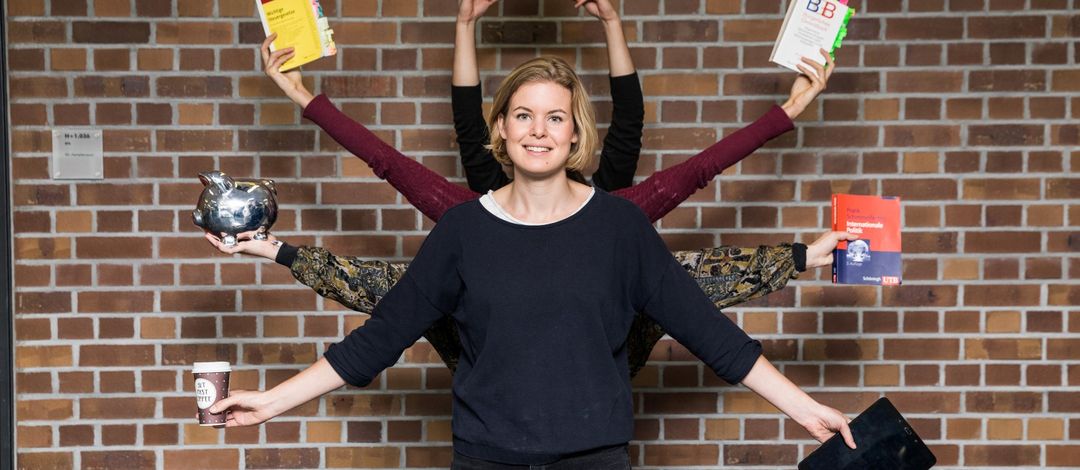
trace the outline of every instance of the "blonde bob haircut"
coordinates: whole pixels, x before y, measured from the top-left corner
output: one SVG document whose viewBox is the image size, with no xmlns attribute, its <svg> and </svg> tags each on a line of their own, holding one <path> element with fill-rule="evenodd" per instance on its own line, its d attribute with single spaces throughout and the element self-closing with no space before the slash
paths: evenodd
<svg viewBox="0 0 1080 470">
<path fill-rule="evenodd" d="M 550 82 L 563 86 L 571 92 L 571 110 L 574 126 L 578 141 L 572 145 L 566 167 L 568 173 L 578 175 L 592 163 L 599 141 L 594 111 L 590 101 L 580 79 L 569 64 L 559 57 L 545 56 L 530 60 L 516 67 L 503 81 L 496 92 L 487 123 L 490 137 L 490 149 L 498 162 L 504 165 L 512 165 L 503 140 L 498 129 L 499 118 L 507 114 L 512 95 L 523 85 L 535 82 Z"/>
</svg>

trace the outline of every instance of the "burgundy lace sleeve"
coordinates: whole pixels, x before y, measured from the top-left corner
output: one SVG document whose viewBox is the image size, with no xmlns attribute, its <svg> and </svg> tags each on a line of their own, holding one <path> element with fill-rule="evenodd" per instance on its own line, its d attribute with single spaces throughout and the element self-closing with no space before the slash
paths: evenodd
<svg viewBox="0 0 1080 470">
<path fill-rule="evenodd" d="M 623 197 L 633 202 L 644 211 L 652 222 L 660 219 L 698 190 L 705 187 L 713 178 L 727 168 L 744 159 L 770 140 L 794 128 L 792 122 L 780 106 L 774 106 L 764 115 L 754 122 L 728 136 L 686 161 L 667 169 L 656 172 L 644 181 L 636 185 L 612 192 L 613 194 Z"/>
<path fill-rule="evenodd" d="M 385 180 L 399 192 L 415 207 L 432 220 L 437 221 L 447 209 L 466 201 L 474 199 L 479 196 L 467 189 L 451 183 L 447 179 L 401 153 L 380 139 L 365 127 L 337 109 L 325 95 L 320 94 L 304 108 L 303 116 L 322 128 L 330 137 L 369 165 L 376 176 Z"/>
</svg>

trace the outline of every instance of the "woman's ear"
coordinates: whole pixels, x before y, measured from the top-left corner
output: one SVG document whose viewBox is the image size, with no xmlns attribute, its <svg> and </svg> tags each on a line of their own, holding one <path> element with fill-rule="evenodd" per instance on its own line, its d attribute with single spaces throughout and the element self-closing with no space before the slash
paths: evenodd
<svg viewBox="0 0 1080 470">
<path fill-rule="evenodd" d="M 504 122 L 504 115 L 500 114 L 497 118 L 496 126 L 499 132 L 501 138 L 504 140 L 507 138 L 507 133 L 505 129 Z"/>
</svg>

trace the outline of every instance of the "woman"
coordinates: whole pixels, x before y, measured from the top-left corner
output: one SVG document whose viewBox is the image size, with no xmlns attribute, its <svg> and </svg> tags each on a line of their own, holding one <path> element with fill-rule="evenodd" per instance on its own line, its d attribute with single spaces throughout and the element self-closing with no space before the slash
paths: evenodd
<svg viewBox="0 0 1080 470">
<path fill-rule="evenodd" d="M 621 19 L 610 0 L 576 0 L 575 7 L 582 8 L 601 23 L 604 32 L 609 68 L 609 84 L 612 103 L 612 120 L 601 150 L 599 166 L 593 176 L 593 185 L 609 192 L 631 186 L 640 154 L 644 112 L 642 91 L 624 35 Z M 476 21 L 498 0 L 460 0 L 455 33 L 454 60 L 451 91 L 453 116 L 461 160 L 470 189 L 481 194 L 497 189 L 509 183 L 509 179 L 487 147 L 490 141 L 483 115 L 480 79 L 476 55 L 475 32 Z M 584 182 L 584 177 L 579 173 L 570 175 L 577 181 Z"/>
<path fill-rule="evenodd" d="M 458 325 L 464 350 L 453 383 L 454 468 L 501 468 L 507 465 L 566 465 L 587 459 L 594 468 L 630 468 L 625 446 L 632 437 L 633 419 L 625 340 L 636 312 L 643 310 L 725 380 L 746 385 L 823 441 L 839 430 L 849 446 L 855 447 L 843 414 L 817 402 L 780 374 L 761 354 L 761 347 L 717 310 L 672 257 L 642 211 L 625 200 L 571 180 L 566 172 L 588 167 L 597 144 L 592 109 L 574 71 L 558 58 L 539 58 L 520 65 L 500 85 L 489 124 L 495 158 L 512 166 L 514 181 L 480 201 L 472 200 L 449 209 L 427 238 L 407 272 L 375 308 L 370 319 L 328 350 L 322 359 L 298 375 L 266 392 L 237 392 L 212 407 L 212 412 L 228 411 L 227 427 L 258 424 L 347 383 L 363 387 L 390 365 L 437 320 L 448 316 Z"/>
<path fill-rule="evenodd" d="M 325 96 L 313 97 L 302 84 L 298 70 L 283 75 L 278 69 L 291 56 L 288 49 L 269 54 L 270 37 L 263 43 L 262 52 L 267 73 L 292 100 L 304 108 L 304 115 L 321 126 L 328 134 L 367 163 L 434 221 L 448 206 L 476 197 L 381 142 L 369 131 L 336 109 Z M 723 170 L 774 137 L 792 128 L 791 122 L 822 90 L 833 69 L 831 59 L 824 51 L 828 69 L 806 59 L 816 70 L 796 80 L 788 102 L 686 162 L 653 175 L 641 185 L 614 192 L 637 203 L 656 221 Z M 718 307 L 723 308 L 776 291 L 805 269 L 805 244 L 760 247 L 754 250 L 720 247 L 677 254 Z M 366 314 L 405 269 L 380 261 L 362 261 L 334 256 L 324 250 L 303 247 L 298 250 L 275 240 L 243 243 L 233 249 L 223 247 L 210 234 L 206 237 L 225 253 L 242 252 L 267 257 L 291 268 L 295 277 L 321 294 Z M 613 97 L 616 107 L 595 182 L 600 188 L 612 189 L 630 183 L 640 147 L 640 90 L 617 15 L 607 0 L 576 2 L 603 22 L 608 40 L 613 95 L 619 90 L 637 100 Z M 473 190 L 496 189 L 509 181 L 489 151 L 477 142 L 487 138 L 486 125 L 473 123 L 480 114 L 480 95 L 473 40 L 475 21 L 495 0 L 463 0 L 459 5 L 454 74 L 454 114 L 463 161 Z M 655 343 L 663 337 L 664 331 L 646 316 L 637 317 L 630 339 L 631 375 L 643 367 Z M 453 372 L 461 349 L 453 323 L 444 320 L 425 335 Z M 837 234 L 827 234 L 816 242 L 821 248 L 835 246 Z M 583 182 L 576 170 L 569 176 Z"/>
</svg>

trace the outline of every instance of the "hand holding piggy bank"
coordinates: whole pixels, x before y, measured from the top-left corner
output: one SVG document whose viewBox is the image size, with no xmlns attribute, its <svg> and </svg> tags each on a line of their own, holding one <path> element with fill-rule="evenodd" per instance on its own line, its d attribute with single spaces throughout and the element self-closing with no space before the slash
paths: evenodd
<svg viewBox="0 0 1080 470">
<path fill-rule="evenodd" d="M 277 212 L 276 191 L 273 180 L 267 179 L 234 179 L 220 171 L 211 171 L 198 174 L 204 186 L 193 215 L 194 224 L 215 235 L 221 236 L 225 246 L 234 246 L 237 242 L 236 235 L 247 231 L 258 231 L 253 237 L 258 240 L 266 240 L 269 229 L 276 220 Z"/>
</svg>

